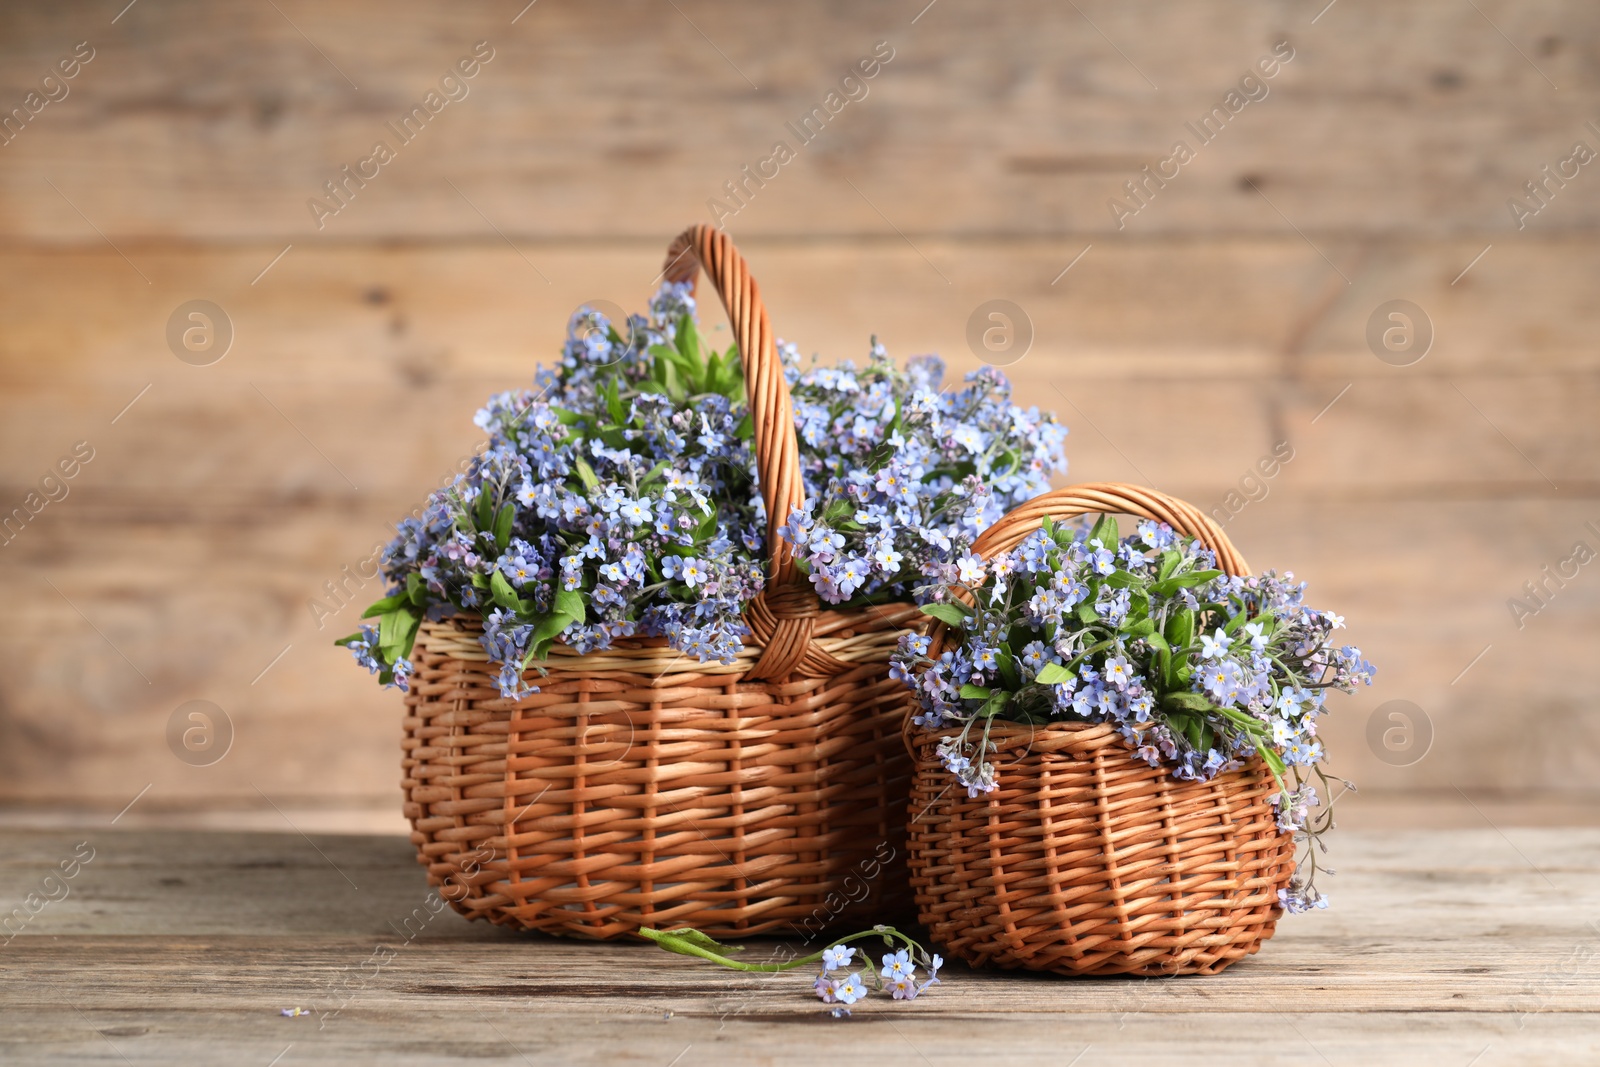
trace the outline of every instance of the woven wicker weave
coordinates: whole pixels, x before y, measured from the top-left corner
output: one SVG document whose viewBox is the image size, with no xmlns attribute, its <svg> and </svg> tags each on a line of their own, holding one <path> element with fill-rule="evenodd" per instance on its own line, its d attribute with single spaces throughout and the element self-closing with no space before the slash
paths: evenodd
<svg viewBox="0 0 1600 1067">
<path fill-rule="evenodd" d="M 1138 760 L 1111 725 L 1065 723 L 1047 726 L 996 723 L 991 733 L 998 788 L 971 800 L 936 758 L 937 740 L 956 732 L 915 729 L 907 719 L 905 735 L 917 761 L 912 791 L 909 851 L 912 883 L 920 919 L 950 956 L 968 963 L 1070 974 L 1211 974 L 1258 950 L 1278 919 L 1277 890 L 1286 885 L 1293 868 L 1293 835 L 1278 833 L 1269 800 L 1277 787 L 1260 760 L 1207 782 L 1186 782 Z M 1050 492 L 1015 510 L 980 537 L 974 550 L 987 558 L 1010 549 L 1038 528 L 1043 516 L 1065 519 L 1096 512 L 1131 514 L 1161 520 L 1213 547 L 1224 570 L 1237 576 L 1248 573 L 1244 560 L 1202 512 L 1152 491 L 1114 484 L 1092 484 Z M 941 625 L 934 626 L 934 656 L 952 640 Z"/>
<path fill-rule="evenodd" d="M 875 606 L 864 611 L 824 611 L 774 528 L 766 591 L 745 610 L 746 649 L 734 664 L 702 663 L 651 640 L 622 641 L 610 650 L 583 655 L 555 645 L 537 693 L 517 701 L 502 699 L 479 641 L 480 621 L 462 617 L 424 624 L 417 639 L 403 746 L 405 810 L 431 881 L 463 915 L 551 933 L 612 939 L 640 928 L 692 925 L 716 936 L 812 931 L 909 904 L 901 864 L 910 763 L 899 736 L 910 693 L 887 676 L 887 660 L 901 631 L 921 617 L 907 605 Z M 746 264 L 724 233 L 700 225 L 681 234 L 668 251 L 666 277 L 693 283 L 702 264 L 726 306 L 744 365 L 766 513 L 780 523 L 804 497 L 790 400 L 765 309 Z"/>
</svg>

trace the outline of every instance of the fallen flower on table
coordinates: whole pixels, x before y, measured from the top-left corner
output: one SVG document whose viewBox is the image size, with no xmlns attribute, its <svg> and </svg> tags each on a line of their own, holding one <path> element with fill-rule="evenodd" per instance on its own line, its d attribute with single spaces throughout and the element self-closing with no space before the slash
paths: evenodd
<svg viewBox="0 0 1600 1067">
<path fill-rule="evenodd" d="M 816 953 L 783 962 L 745 963 L 730 956 L 743 950 L 742 946 L 726 946 L 698 930 L 691 928 L 664 931 L 644 927 L 638 933 L 669 952 L 698 957 L 734 970 L 765 973 L 794 970 L 820 963 L 822 969 L 814 981 L 813 991 L 824 1003 L 834 1005 L 829 1013 L 838 1019 L 851 1015 L 850 1007 L 876 990 L 887 993 L 895 1000 L 912 1000 L 939 981 L 938 972 L 944 962 L 940 955 L 929 951 L 909 936 L 892 927 L 880 925 L 849 936 Z M 870 963 L 865 951 L 850 947 L 849 943 L 879 936 L 890 951 L 881 956 L 881 972 L 869 966 L 846 973 L 858 952 Z M 915 975 L 918 967 L 925 967 L 929 976 L 919 983 Z"/>
</svg>

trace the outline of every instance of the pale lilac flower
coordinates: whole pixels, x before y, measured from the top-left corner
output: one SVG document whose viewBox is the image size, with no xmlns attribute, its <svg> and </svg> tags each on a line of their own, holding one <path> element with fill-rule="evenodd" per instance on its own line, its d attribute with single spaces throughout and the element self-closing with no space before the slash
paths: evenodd
<svg viewBox="0 0 1600 1067">
<path fill-rule="evenodd" d="M 911 960 L 909 950 L 902 949 L 890 954 L 885 954 L 882 958 L 882 965 L 881 976 L 886 979 L 890 979 L 904 976 L 908 977 L 914 974 L 915 967 Z"/>
<path fill-rule="evenodd" d="M 969 554 L 960 558 L 957 562 L 957 580 L 963 584 L 970 586 L 975 586 L 983 582 L 985 575 L 984 563 L 981 557 Z"/>
<path fill-rule="evenodd" d="M 1207 659 L 1221 658 L 1228 652 L 1231 643 L 1231 639 L 1219 626 L 1212 635 L 1199 635 L 1202 656 Z"/>
<path fill-rule="evenodd" d="M 852 1004 L 866 996 L 868 991 L 861 978 L 860 973 L 852 973 L 846 978 L 836 981 L 833 985 L 833 997 L 840 1003 L 847 1005 Z"/>
<path fill-rule="evenodd" d="M 848 966 L 852 960 L 857 950 L 855 948 L 843 945 L 837 945 L 823 950 L 823 965 L 826 972 L 842 969 Z"/>
</svg>

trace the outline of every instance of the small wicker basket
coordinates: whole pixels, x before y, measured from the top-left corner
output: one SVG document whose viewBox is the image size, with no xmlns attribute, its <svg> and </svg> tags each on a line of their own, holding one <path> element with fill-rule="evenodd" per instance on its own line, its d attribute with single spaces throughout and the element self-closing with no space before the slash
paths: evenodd
<svg viewBox="0 0 1600 1067">
<path fill-rule="evenodd" d="M 997 789 L 970 799 L 936 757 L 937 742 L 957 732 L 915 728 L 907 716 L 904 735 L 917 764 L 912 786 L 909 850 L 911 880 L 920 920 L 947 954 L 966 963 L 1069 974 L 1210 975 L 1259 950 L 1278 918 L 1277 890 L 1287 885 L 1294 863 L 1293 836 L 1279 831 L 1269 800 L 1278 787 L 1260 759 L 1206 782 L 1182 781 L 1133 757 L 1130 748 L 1109 724 L 1064 723 L 1046 726 L 996 723 L 991 733 Z M 1053 491 L 1013 510 L 979 538 L 973 550 L 986 559 L 1013 548 L 1039 527 L 1044 516 L 1059 520 L 1095 513 L 1123 513 L 1163 521 L 1215 550 L 1220 568 L 1235 576 L 1249 573 L 1244 561 L 1220 530 L 1196 508 L 1153 491 L 1101 482 Z M 934 658 L 955 639 L 938 622 L 932 629 Z"/>
<path fill-rule="evenodd" d="M 824 612 L 776 528 L 804 497 L 790 397 L 767 314 L 745 261 L 726 235 L 701 224 L 680 235 L 668 250 L 666 278 L 694 283 L 702 264 L 726 307 L 743 362 L 768 529 L 769 569 L 765 592 L 745 609 L 746 648 L 733 664 L 700 663 L 657 640 L 623 640 L 609 650 L 582 655 L 555 645 L 535 694 L 516 701 L 501 698 L 480 641 L 481 620 L 461 616 L 421 626 L 414 652 L 402 759 L 405 812 L 431 883 L 463 915 L 528 929 L 600 939 L 629 935 L 641 927 L 695 926 L 717 937 L 813 931 L 910 906 L 901 863 L 910 763 L 898 735 L 911 695 L 888 675 L 888 659 L 902 630 L 922 618 L 909 604 Z"/>
</svg>

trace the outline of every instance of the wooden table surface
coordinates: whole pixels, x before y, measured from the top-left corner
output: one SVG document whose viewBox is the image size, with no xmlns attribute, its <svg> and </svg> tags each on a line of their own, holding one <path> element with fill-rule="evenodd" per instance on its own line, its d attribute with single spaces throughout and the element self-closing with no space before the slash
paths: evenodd
<svg viewBox="0 0 1600 1067">
<path fill-rule="evenodd" d="M 827 1018 L 803 974 L 748 977 L 640 945 L 574 943 L 516 934 L 429 910 L 431 895 L 403 837 L 116 829 L 101 825 L 76 831 L 4 830 L 0 893 L 15 933 L 0 949 L 0 1063 L 297 1065 L 306 1063 L 615 1065 L 890 1063 L 1103 1064 L 1138 1056 L 1140 1062 L 1339 1065 L 1428 1062 L 1441 1067 L 1600 1061 L 1600 829 L 1342 831 L 1336 835 L 1331 910 L 1286 919 L 1261 954 L 1214 978 L 1073 980 L 948 968 L 944 983 L 908 1006 L 873 998 L 849 1020 Z"/>
</svg>

